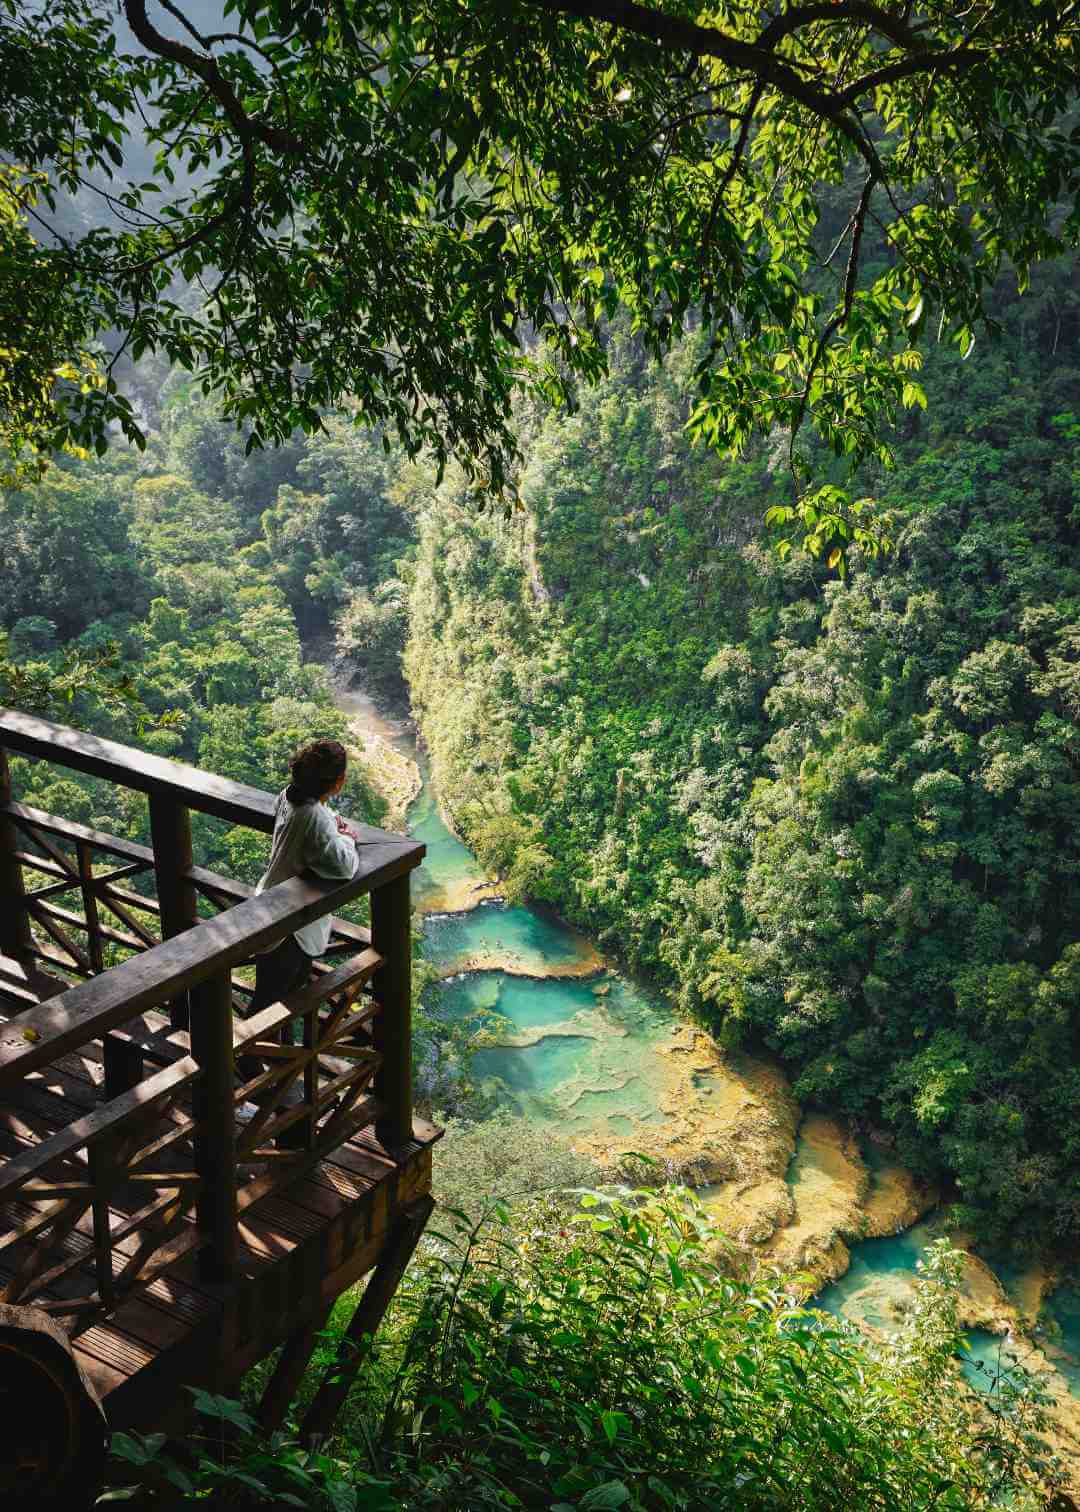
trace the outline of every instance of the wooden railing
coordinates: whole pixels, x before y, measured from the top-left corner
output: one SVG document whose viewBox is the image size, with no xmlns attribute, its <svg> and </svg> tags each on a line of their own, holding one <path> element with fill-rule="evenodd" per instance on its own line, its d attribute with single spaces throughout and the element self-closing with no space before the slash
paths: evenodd
<svg viewBox="0 0 1080 1512">
<path fill-rule="evenodd" d="M 423 847 L 403 837 L 360 826 L 360 869 L 347 883 L 297 877 L 261 894 L 196 867 L 190 853 L 189 809 L 200 810 L 265 832 L 272 827 L 274 799 L 268 794 L 26 716 L 0 711 L 0 745 L 148 793 L 153 847 L 135 845 L 18 804 L 12 798 L 0 749 L 0 951 L 14 961 L 33 958 L 82 980 L 46 1000 L 20 1007 L 17 997 L 0 1029 L 0 1105 L 28 1112 L 13 1128 L 19 1146 L 0 1168 L 0 1301 L 34 1301 L 77 1322 L 152 1280 L 180 1256 L 195 1250 L 204 1280 L 227 1283 L 236 1273 L 237 1224 L 246 1209 L 371 1122 L 389 1147 L 407 1141 L 412 1130 L 409 873 L 422 859 Z M 284 1001 L 244 1018 L 248 988 L 235 973 L 261 949 L 365 893 L 371 896 L 371 932 L 335 920 L 338 947 L 352 954 Z M 121 884 L 153 873 L 156 897 Z M 81 914 L 55 903 L 66 891 L 81 899 Z M 199 921 L 199 896 L 221 911 Z M 128 957 L 104 970 L 106 947 Z M 89 1291 L 84 1278 L 92 1257 L 95 1286 Z M 60 1125 L 41 1137 L 45 1115 Z"/>
</svg>

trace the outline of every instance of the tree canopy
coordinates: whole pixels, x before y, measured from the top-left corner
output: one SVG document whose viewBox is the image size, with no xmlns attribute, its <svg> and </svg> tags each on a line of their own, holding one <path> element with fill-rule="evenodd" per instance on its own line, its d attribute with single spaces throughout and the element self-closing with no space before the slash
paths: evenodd
<svg viewBox="0 0 1080 1512">
<path fill-rule="evenodd" d="M 141 424 L 119 381 L 125 359 L 155 349 L 198 375 L 256 447 L 317 426 L 326 408 L 350 404 L 363 422 L 389 424 L 409 446 L 461 457 L 480 485 L 502 490 L 513 477 L 512 393 L 525 381 L 560 395 L 603 370 L 602 325 L 622 302 L 649 348 L 664 350 L 692 320 L 708 330 L 692 427 L 710 443 L 738 449 L 755 429 L 782 427 L 795 439 L 807 421 L 840 455 L 865 456 L 898 406 L 920 403 L 915 342 L 930 317 L 967 351 L 984 316 L 983 296 L 1007 262 L 1023 285 L 1031 265 L 1077 240 L 1080 131 L 1069 127 L 1077 89 L 1080 6 L 1055 0 L 793 3 L 635 4 L 612 0 L 376 0 L 230 0 L 207 22 L 205 4 L 122 0 L 126 43 L 105 0 L 58 0 L 44 8 L 2 0 L 0 153 L 13 168 L 0 179 L 0 343 L 6 367 L 0 405 L 6 441 L 23 458 L 70 443 L 103 449 L 116 423 L 137 441 Z M 833 533 L 826 496 L 803 513 L 818 548 Z"/>
</svg>

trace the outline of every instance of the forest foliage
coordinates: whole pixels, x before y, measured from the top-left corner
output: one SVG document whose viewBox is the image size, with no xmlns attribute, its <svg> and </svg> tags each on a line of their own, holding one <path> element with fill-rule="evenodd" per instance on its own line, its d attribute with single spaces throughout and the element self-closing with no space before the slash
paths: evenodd
<svg viewBox="0 0 1080 1512">
<path fill-rule="evenodd" d="M 613 338 L 609 376 L 571 417 L 522 407 L 524 510 L 509 522 L 476 516 L 452 480 L 420 507 L 419 550 L 411 575 L 407 676 L 448 808 L 476 851 L 512 892 L 548 901 L 665 983 L 728 1044 L 767 1044 L 795 1069 L 798 1095 L 890 1131 L 902 1162 L 947 1186 L 960 1220 L 990 1238 L 1075 1247 L 1080 1234 L 1080 851 L 1076 828 L 1080 703 L 1077 545 L 1080 323 L 1071 263 L 1043 271 L 1023 299 L 1002 283 L 993 310 L 1004 334 L 972 363 L 933 345 L 926 353 L 927 412 L 915 411 L 896 431 L 897 468 L 867 470 L 859 482 L 889 516 L 896 550 L 884 560 L 861 559 L 842 583 L 802 551 L 779 560 L 760 530 L 761 515 L 790 496 L 778 447 L 726 463 L 687 443 L 684 426 L 695 337 L 657 368 L 626 334 Z"/>
<path fill-rule="evenodd" d="M 768 1046 L 792 1068 L 798 1095 L 888 1134 L 900 1162 L 942 1186 L 957 1218 L 985 1240 L 1074 1254 L 1080 1238 L 1079 500 L 1080 314 L 1072 262 L 1046 262 L 1078 239 L 1077 10 L 993 0 L 925 6 L 916 27 L 875 5 L 780 7 L 763 31 L 760 5 L 733 0 L 703 27 L 681 7 L 479 4 L 238 6 L 236 34 L 163 36 L 138 0 L 123 5 L 141 50 L 126 55 L 97 0 L 30 9 L 0 0 L 0 60 L 15 103 L 0 122 L 0 180 L 1 698 L 273 790 L 301 740 L 346 732 L 320 661 L 332 645 L 384 693 L 406 678 L 448 813 L 509 896 L 549 902 L 664 985 L 726 1045 Z M 874 1357 L 845 1328 L 823 1329 L 773 1280 L 740 1281 L 705 1255 L 702 1220 L 668 1192 L 557 1227 L 499 1215 L 504 1231 L 481 1238 L 465 1214 L 413 1272 L 366 1378 L 348 1466 L 259 1442 L 245 1463 L 160 1464 L 158 1443 L 127 1441 L 127 1462 L 193 1500 L 303 1493 L 309 1505 L 431 1506 L 807 1506 L 1018 1506 L 1049 1467 L 1009 1391 L 989 1433 L 951 1383 L 956 1339 L 952 1261 L 934 1254 L 897 1341 Z M 106 831 L 146 838 L 138 795 L 15 761 L 19 797 Z M 199 860 L 250 881 L 263 867 L 265 839 L 197 817 Z M 354 772 L 343 803 L 377 823 L 383 806 Z M 421 1015 L 417 1059 L 437 1060 L 441 1029 Z M 65 446 L 102 456 L 64 455 L 33 487 L 16 485 Z M 125 127 L 150 102 L 150 152 Z M 209 1400 L 210 1413 L 249 1433 L 242 1409 Z M 477 512 L 477 486 L 518 509 Z"/>
<path fill-rule="evenodd" d="M 190 385 L 149 371 L 139 398 L 155 422 L 150 451 L 58 464 L 40 485 L 3 495 L 0 616 L 18 674 L 6 697 L 38 693 L 62 718 L 275 790 L 300 739 L 344 731 L 323 672 L 308 661 L 301 642 L 339 648 L 372 684 L 395 690 L 403 664 L 446 809 L 509 895 L 549 902 L 660 980 L 725 1042 L 767 1045 L 794 1069 L 799 1096 L 890 1132 L 903 1163 L 946 1186 L 960 1218 L 988 1238 L 1069 1247 L 1080 1232 L 1080 942 L 1077 879 L 1078 572 L 1075 566 L 1080 314 L 1070 263 L 1041 271 L 1023 299 L 1003 284 L 994 298 L 1004 336 L 969 363 L 944 346 L 926 350 L 927 411 L 915 410 L 892 439 L 900 465 L 861 478 L 890 518 L 896 552 L 856 563 L 845 583 L 803 551 L 779 559 L 761 530 L 762 514 L 791 497 L 782 457 L 767 447 L 729 463 L 687 441 L 685 425 L 700 335 L 691 335 L 658 367 L 623 326 L 610 333 L 609 375 L 571 416 L 530 400 L 517 411 L 524 507 L 509 519 L 477 512 L 463 476 L 444 482 L 340 418 L 274 452 L 251 452 Z M 99 783 L 19 770 L 25 798 L 116 834 L 142 834 L 143 805 Z M 265 841 L 200 818 L 197 842 L 205 862 L 250 880 L 259 874 Z M 97 657 L 111 666 L 114 697 L 81 688 L 77 670 Z M 379 803 L 356 783 L 346 801 L 374 819 Z"/>
<path fill-rule="evenodd" d="M 1003 1378 L 983 1406 L 955 1385 L 957 1254 L 939 1243 L 921 1263 L 913 1305 L 895 1336 L 873 1351 L 852 1326 L 811 1312 L 773 1278 L 739 1279 L 715 1253 L 718 1237 L 692 1194 L 671 1190 L 605 1198 L 586 1193 L 579 1211 L 559 1228 L 496 1204 L 476 1217 L 448 1209 L 406 1278 L 363 1368 L 335 1440 L 311 1453 L 284 1432 L 268 1445 L 241 1404 L 197 1393 L 204 1430 L 182 1462 L 166 1451 L 162 1436 L 119 1435 L 113 1449 L 115 1491 L 141 1486 L 156 1492 L 154 1506 L 194 1505 L 211 1498 L 235 1506 L 298 1505 L 320 1512 L 458 1512 L 464 1508 L 534 1509 L 538 1512 L 716 1512 L 736 1505 L 750 1512 L 908 1512 L 1002 1506 L 1033 1512 L 1058 1473 L 1041 1435 L 1038 1394 Z M 341 1322 L 333 1318 L 319 1364 L 332 1362 Z"/>
<path fill-rule="evenodd" d="M 513 499 L 520 456 L 511 405 L 521 390 L 565 398 L 606 371 L 605 324 L 624 307 L 644 347 L 661 357 L 701 318 L 710 336 L 696 351 L 691 425 L 707 443 L 737 453 L 754 434 L 783 429 L 804 483 L 815 482 L 799 438 L 804 429 L 842 458 L 879 456 L 890 418 L 921 403 L 919 338 L 934 324 L 966 353 L 986 328 L 990 291 L 1006 266 L 1020 277 L 1079 240 L 1080 130 L 1076 123 L 1080 15 L 1046 0 L 925 0 L 917 11 L 853 0 L 817 5 L 731 0 L 703 10 L 682 0 L 630 5 L 561 0 L 382 0 L 368 4 L 236 0 L 225 31 L 203 0 L 148 9 L 145 0 L 56 0 L 47 7 L 0 3 L 0 155 L 9 166 L 0 176 L 0 435 L 9 465 L 31 467 L 65 444 L 105 450 L 115 429 L 141 444 L 147 431 L 126 385 L 127 365 L 149 353 L 192 372 L 255 446 L 319 430 L 326 410 L 346 407 L 363 426 L 385 425 L 409 452 L 455 458 L 481 491 Z M 835 488 L 792 505 L 792 534 L 819 552 L 869 540 L 860 515 Z"/>
<path fill-rule="evenodd" d="M 368 437 L 332 430 L 314 461 L 298 446 L 273 455 L 273 466 L 288 482 L 275 494 L 266 458 L 245 461 L 240 444 L 184 391 L 166 411 L 149 457 L 120 450 L 97 462 L 59 462 L 39 484 L 5 493 L 0 508 L 6 548 L 0 570 L 0 625 L 6 629 L 8 654 L 21 680 L 37 681 L 44 713 L 275 792 L 284 784 L 291 751 L 315 736 L 345 737 L 347 720 L 335 709 L 325 671 L 304 650 L 300 634 L 348 581 L 358 584 L 382 568 L 378 552 L 395 549 L 376 509 L 366 510 L 365 482 L 377 447 Z M 104 783 L 26 769 L 27 800 L 114 833 L 132 834 L 145 825 L 144 805 Z M 258 875 L 265 841 L 197 815 L 199 853 L 211 864 L 251 881 Z M 362 818 L 378 821 L 381 803 L 354 769 L 342 801 Z M 99 658 L 106 674 L 67 688 L 63 674 L 74 657 Z M 358 514 L 374 529 L 357 543 L 349 538 Z M 333 503 L 343 488 L 349 497 L 337 514 Z"/>
<path fill-rule="evenodd" d="M 892 438 L 899 465 L 862 476 L 889 518 L 896 549 L 884 558 L 853 558 L 844 582 L 807 552 L 773 552 L 760 520 L 791 497 L 790 477 L 775 445 L 727 462 L 689 442 L 685 428 L 701 332 L 691 332 L 658 367 L 624 324 L 606 332 L 608 373 L 571 415 L 525 399 L 515 417 L 524 507 L 509 518 L 477 512 L 466 477 L 406 458 L 340 417 L 273 452 L 249 452 L 186 380 L 143 368 L 132 388 L 154 423 L 149 449 L 56 463 L 41 483 L 0 496 L 4 699 L 273 790 L 301 739 L 346 732 L 322 663 L 336 650 L 371 683 L 398 692 L 404 671 L 448 812 L 509 895 L 550 902 L 660 981 L 725 1044 L 767 1045 L 792 1066 L 800 1096 L 890 1133 L 901 1161 L 942 1184 L 958 1218 L 986 1239 L 1068 1252 L 1080 1232 L 1080 953 L 1075 826 L 1080 700 L 1077 531 L 1080 304 L 1068 265 L 1040 271 L 1024 300 L 1002 285 L 994 298 L 1003 337 L 971 364 L 945 347 L 926 350 L 927 410 L 915 409 Z M 706 1462 L 716 1503 L 787 1507 L 777 1476 L 810 1508 L 833 1506 L 839 1476 L 861 1506 L 976 1506 L 1050 1476 L 1030 1395 L 1006 1390 L 989 1433 L 951 1383 L 956 1335 L 944 1255 L 895 1344 L 875 1359 L 843 1328 L 824 1332 L 772 1281 L 743 1282 L 707 1257 L 698 1225 L 655 1192 L 619 1216 L 594 1212 L 591 1228 L 517 1213 L 498 1237 L 473 1248 L 471 1217 L 415 1271 L 359 1394 L 338 1449 L 311 1458 L 292 1441 L 261 1442 L 234 1404 L 208 1404 L 240 1429 L 240 1449 L 183 1467 L 191 1497 L 301 1494 L 306 1505 L 426 1505 L 699 1506 Z M 116 834 L 146 838 L 139 796 L 16 760 L 23 799 Z M 263 866 L 265 838 L 196 818 L 199 860 L 251 881 Z M 150 1484 L 178 1468 L 133 1439 L 118 1473 Z M 416 1054 L 429 1079 L 445 1045 L 444 1026 L 422 1012 Z M 484 1141 L 455 1128 L 460 1193 L 485 1163 Z M 381 804 L 354 774 L 346 805 L 377 823 Z M 548 1155 L 539 1140 L 515 1155 L 530 1184 Z M 665 1414 L 638 1410 L 662 1378 Z M 592 1174 L 567 1157 L 561 1180 Z"/>
</svg>

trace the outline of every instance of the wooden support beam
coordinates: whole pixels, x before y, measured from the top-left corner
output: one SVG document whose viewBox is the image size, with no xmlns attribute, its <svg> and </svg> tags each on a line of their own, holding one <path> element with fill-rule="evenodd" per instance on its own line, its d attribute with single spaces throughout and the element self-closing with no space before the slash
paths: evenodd
<svg viewBox="0 0 1080 1512">
<path fill-rule="evenodd" d="M 114 784 L 149 793 L 160 793 L 178 803 L 233 823 L 273 832 L 275 796 L 193 767 L 18 711 L 4 709 L 0 711 L 0 741 L 11 750 L 105 779 Z"/>
<path fill-rule="evenodd" d="M 35 845 L 43 845 L 42 835 L 54 835 L 67 844 L 85 840 L 93 850 L 133 863 L 139 863 L 141 869 L 148 869 L 154 862 L 151 848 L 92 829 L 60 816 L 19 803 L 11 802 L 6 805 L 6 812 L 23 830 Z M 73 874 L 70 866 L 62 866 L 57 874 Z"/>
<path fill-rule="evenodd" d="M 16 827 L 8 817 L 0 811 L 0 953 L 14 957 L 26 954 L 33 946 L 29 917 L 26 910 L 22 869 L 18 859 L 19 843 Z M 11 773 L 6 751 L 0 746 L 0 805 L 12 802 Z"/>
<path fill-rule="evenodd" d="M 197 1223 L 204 1242 L 199 1258 L 200 1274 L 204 1280 L 223 1284 L 235 1275 L 237 1256 L 237 1202 L 234 1097 L 232 1000 L 230 976 L 227 970 L 203 983 L 192 994 L 190 1034 L 192 1055 L 203 1073 L 192 1098 L 196 1121 L 195 1164 L 203 1183 L 198 1200 Z"/>
<path fill-rule="evenodd" d="M 151 791 L 149 795 L 149 810 L 155 873 L 163 939 L 171 939 L 191 928 L 198 922 L 196 890 L 188 875 L 193 864 L 190 816 L 188 809 L 167 792 Z M 173 1000 L 169 1008 L 171 1020 L 175 1028 L 187 1028 L 189 1015 L 188 995 L 186 993 Z"/>
<path fill-rule="evenodd" d="M 301 1439 L 309 1443 L 325 1438 L 330 1432 L 410 1260 L 435 1205 L 432 1196 L 426 1194 L 401 1211 L 339 1346 L 336 1359 L 326 1374 L 300 1428 Z"/>
<path fill-rule="evenodd" d="M 332 1309 L 327 1306 L 312 1320 L 293 1333 L 286 1341 L 272 1375 L 263 1392 L 255 1415 L 264 1432 L 270 1433 L 281 1427 L 308 1365 Z"/>
<path fill-rule="evenodd" d="M 111 1100 L 132 1089 L 142 1081 L 144 1073 L 144 1057 L 139 1045 L 121 1037 L 115 1031 L 103 1036 L 103 1059 L 105 1079 L 105 1097 Z M 184 1052 L 178 1051 L 177 1060 Z"/>
<path fill-rule="evenodd" d="M 18 1190 L 27 1179 L 48 1176 L 51 1168 L 61 1161 L 76 1157 L 84 1146 L 89 1147 L 122 1125 L 130 1125 L 133 1117 L 145 1117 L 176 1097 L 181 1088 L 195 1082 L 200 1069 L 192 1057 L 186 1057 L 174 1065 L 156 1073 L 137 1089 L 97 1107 L 39 1142 L 0 1163 L 0 1202 L 17 1200 Z"/>
<path fill-rule="evenodd" d="M 373 1038 L 381 1059 L 374 1090 L 383 1110 L 377 1133 L 387 1145 L 399 1145 L 410 1138 L 412 1129 L 411 936 L 411 910 L 409 876 L 407 872 L 371 891 L 372 946 L 383 960 L 374 981 L 374 994 L 381 1008 L 373 1023 Z"/>
<path fill-rule="evenodd" d="M 96 895 L 94 891 L 93 862 L 90 847 L 84 843 L 79 843 L 76 848 L 77 861 L 81 884 L 81 893 L 88 937 L 88 951 L 92 968 L 96 974 L 104 969 L 102 942 Z"/>
<path fill-rule="evenodd" d="M 92 1206 L 94 1255 L 98 1294 L 104 1304 L 111 1305 L 115 1299 L 112 1266 L 112 1246 L 110 1200 L 117 1177 L 117 1150 L 115 1136 L 108 1133 L 89 1149 L 89 1163 L 93 1194 Z"/>
</svg>

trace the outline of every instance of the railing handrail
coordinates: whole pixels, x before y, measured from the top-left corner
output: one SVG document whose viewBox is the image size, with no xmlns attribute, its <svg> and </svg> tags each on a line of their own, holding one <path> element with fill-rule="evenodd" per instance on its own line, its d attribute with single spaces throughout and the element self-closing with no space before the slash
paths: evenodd
<svg viewBox="0 0 1080 1512">
<path fill-rule="evenodd" d="M 0 1089 L 131 1018 L 234 967 L 294 930 L 407 873 L 421 862 L 426 848 L 418 842 L 374 831 L 381 838 L 360 847 L 360 866 L 353 878 L 339 883 L 305 876 L 293 878 L 214 917 L 22 1013 L 0 1028 Z"/>
<path fill-rule="evenodd" d="M 171 799 L 187 808 L 266 833 L 273 831 L 276 795 L 201 769 L 19 711 L 0 707 L 0 745 L 14 752 L 105 779 L 113 784 Z M 372 826 L 355 825 L 363 840 L 393 839 Z"/>
</svg>

